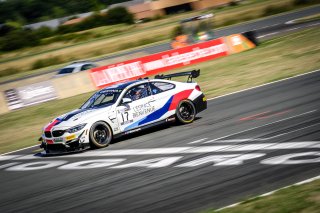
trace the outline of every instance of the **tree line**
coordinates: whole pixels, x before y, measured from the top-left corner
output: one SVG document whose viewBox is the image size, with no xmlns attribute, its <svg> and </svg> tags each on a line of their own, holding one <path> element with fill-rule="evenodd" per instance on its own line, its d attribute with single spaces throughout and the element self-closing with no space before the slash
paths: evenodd
<svg viewBox="0 0 320 213">
<path fill-rule="evenodd" d="M 70 15 L 92 11 L 97 11 L 105 8 L 112 4 L 125 2 L 130 0 L 66 0 L 14 0 L 2 0 L 0 3 L 0 23 L 12 22 L 16 22 L 22 25 L 58 18 Z"/>
<path fill-rule="evenodd" d="M 78 23 L 70 25 L 60 25 L 57 29 L 53 29 L 46 27 L 42 27 L 34 30 L 19 26 L 15 26 L 11 24 L 5 24 L 0 27 L 0 53 L 19 49 L 26 47 L 30 47 L 39 45 L 43 44 L 42 39 L 51 37 L 56 38 L 72 39 L 79 34 L 68 34 L 70 33 L 77 32 L 98 27 L 107 25 L 124 24 L 134 24 L 134 16 L 126 8 L 122 7 L 116 7 L 111 9 L 106 13 L 95 13 L 82 21 Z M 60 36 L 65 34 L 70 36 Z M 56 39 L 51 39 L 53 43 Z"/>
</svg>

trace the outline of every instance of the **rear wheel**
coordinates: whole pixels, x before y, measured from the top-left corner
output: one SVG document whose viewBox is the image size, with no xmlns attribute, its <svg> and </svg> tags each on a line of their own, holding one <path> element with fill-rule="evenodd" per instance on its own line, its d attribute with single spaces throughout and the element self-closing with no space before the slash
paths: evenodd
<svg viewBox="0 0 320 213">
<path fill-rule="evenodd" d="M 91 128 L 89 133 L 91 145 L 94 148 L 102 148 L 108 146 L 112 139 L 112 131 L 109 125 L 103 122 L 99 121 L 99 122 L 94 123 Z"/>
<path fill-rule="evenodd" d="M 176 115 L 177 119 L 180 123 L 185 124 L 193 122 L 195 118 L 196 112 L 195 106 L 194 105 L 192 101 L 188 100 L 182 100 L 178 105 L 177 109 L 176 110 Z"/>
</svg>

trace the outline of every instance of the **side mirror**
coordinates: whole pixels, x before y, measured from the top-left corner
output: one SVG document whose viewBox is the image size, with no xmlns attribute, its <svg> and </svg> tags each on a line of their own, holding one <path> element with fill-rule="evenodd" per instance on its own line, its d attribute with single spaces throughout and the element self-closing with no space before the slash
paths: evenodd
<svg viewBox="0 0 320 213">
<path fill-rule="evenodd" d="M 121 104 L 127 104 L 132 102 L 132 99 L 128 98 L 123 98 Z"/>
</svg>

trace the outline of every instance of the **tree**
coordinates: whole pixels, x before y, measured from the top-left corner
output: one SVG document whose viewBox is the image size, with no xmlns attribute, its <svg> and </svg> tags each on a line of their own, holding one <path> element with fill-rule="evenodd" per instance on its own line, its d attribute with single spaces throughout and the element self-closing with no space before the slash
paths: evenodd
<svg viewBox="0 0 320 213">
<path fill-rule="evenodd" d="M 0 0 L 0 23 L 4 23 L 9 20 L 14 21 L 20 21 L 16 19 L 19 18 L 26 21 L 26 23 L 32 23 L 37 22 L 41 20 L 46 20 L 55 18 L 59 18 L 63 16 L 72 15 L 85 12 L 96 11 L 107 7 L 112 4 L 125 2 L 130 0 L 67 0 L 28 0 Z"/>
<path fill-rule="evenodd" d="M 0 50 L 5 51 L 9 51 L 19 49 L 25 47 L 31 46 L 35 46 L 39 44 L 40 42 L 40 40 L 38 36 L 30 30 L 26 29 L 18 29 L 8 33 L 6 36 L 0 38 Z"/>
<path fill-rule="evenodd" d="M 109 10 L 108 11 L 105 17 L 107 23 L 110 24 L 117 24 L 121 23 L 132 24 L 134 23 L 134 19 L 133 14 L 132 14 L 124 7 L 116 7 Z"/>
</svg>

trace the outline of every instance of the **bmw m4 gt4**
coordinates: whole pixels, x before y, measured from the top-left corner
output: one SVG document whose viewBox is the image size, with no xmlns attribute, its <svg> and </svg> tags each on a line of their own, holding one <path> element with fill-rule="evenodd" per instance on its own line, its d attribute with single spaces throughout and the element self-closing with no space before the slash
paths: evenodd
<svg viewBox="0 0 320 213">
<path fill-rule="evenodd" d="M 199 69 L 194 71 L 167 75 L 162 75 L 158 76 L 154 79 L 142 79 L 123 83 L 104 88 L 94 94 L 79 108 L 56 118 L 43 128 L 42 135 L 40 139 L 42 142 L 40 147 L 44 149 L 47 154 L 54 154 L 77 151 L 89 148 L 99 148 L 106 147 L 115 138 L 119 136 L 139 131 L 146 128 L 163 123 L 175 121 L 185 124 L 193 122 L 197 113 L 201 112 L 207 108 L 207 102 L 205 97 L 198 84 L 193 82 L 192 79 L 198 77 L 200 73 Z M 171 81 L 171 77 L 188 76 L 188 80 L 186 83 Z"/>
</svg>

